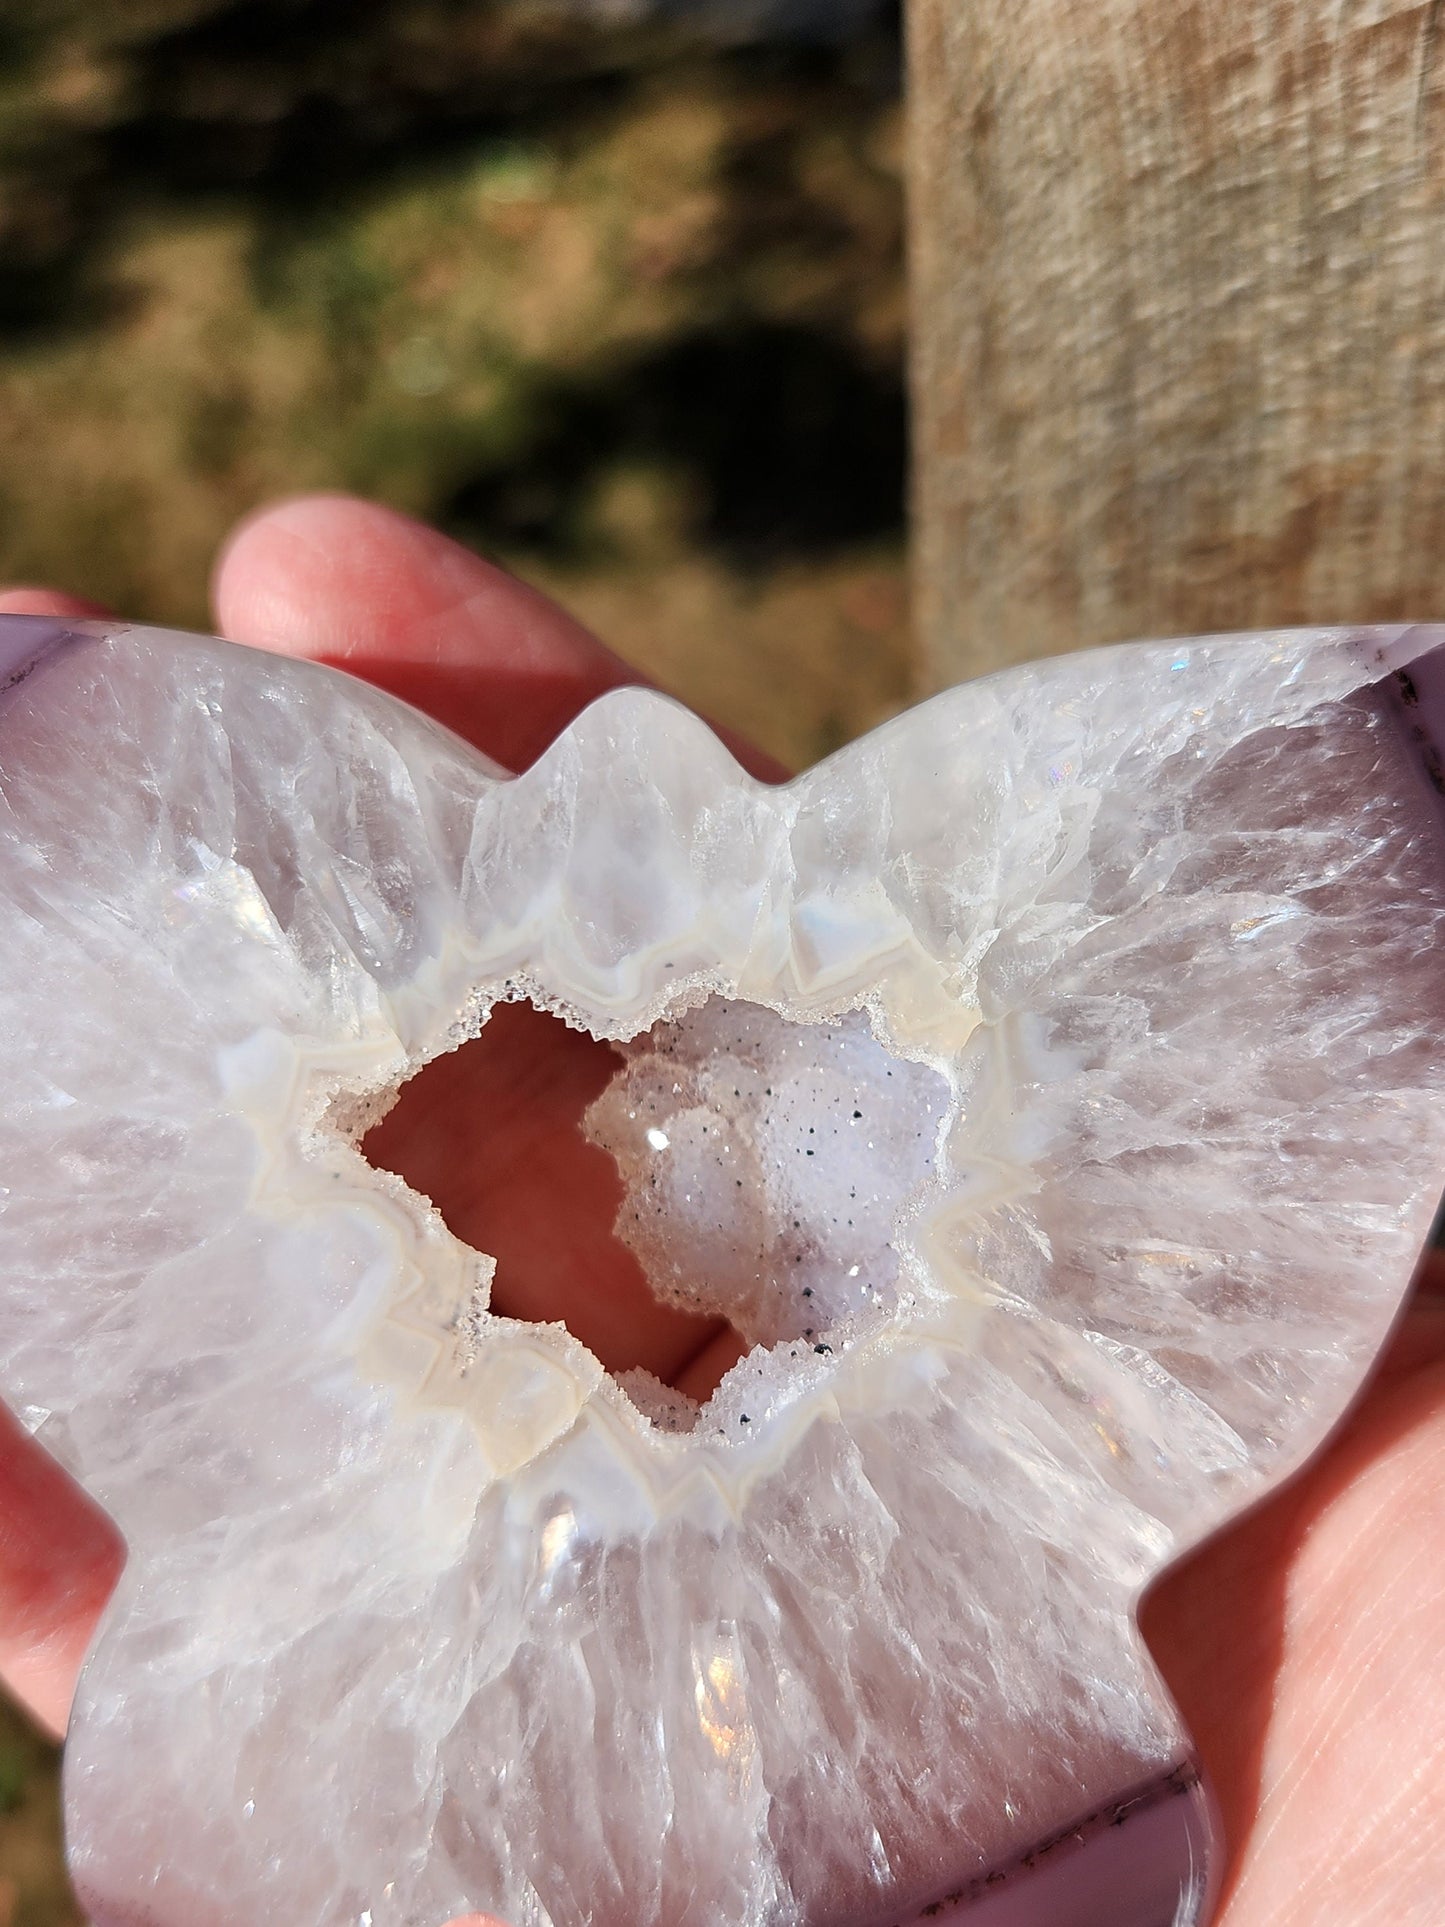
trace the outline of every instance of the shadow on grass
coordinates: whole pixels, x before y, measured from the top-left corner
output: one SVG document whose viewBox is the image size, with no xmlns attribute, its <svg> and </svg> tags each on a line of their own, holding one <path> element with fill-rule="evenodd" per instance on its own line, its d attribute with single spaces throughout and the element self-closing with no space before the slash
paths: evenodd
<svg viewBox="0 0 1445 1927">
<path fill-rule="evenodd" d="M 587 506 L 607 470 L 640 462 L 677 476 L 690 537 L 746 567 L 895 534 L 903 521 L 905 410 L 900 369 L 858 343 L 852 301 L 898 274 L 897 223 L 887 196 L 870 212 L 815 184 L 808 157 L 820 133 L 857 148 L 900 85 L 896 18 L 838 45 L 765 42 L 712 49 L 666 25 L 617 31 L 545 19 L 505 0 L 170 0 L 167 29 L 127 26 L 107 0 L 67 7 L 68 40 L 37 23 L 60 17 L 37 0 L 0 40 L 0 351 L 118 324 L 131 298 L 115 269 L 118 246 L 140 221 L 183 219 L 209 205 L 242 206 L 253 216 L 253 299 L 266 307 L 298 283 L 316 293 L 315 249 L 401 180 L 447 180 L 484 150 L 533 145 L 564 159 L 588 149 L 653 92 L 675 82 L 730 106 L 706 257 L 689 263 L 677 328 L 621 362 L 604 348 L 585 370 L 519 369 L 507 454 L 451 458 L 462 425 L 438 424 L 423 463 L 435 472 L 436 515 L 452 532 L 485 545 L 581 560 L 588 547 Z M 368 292 L 341 277 L 326 310 L 335 359 L 364 385 L 374 348 L 366 324 Z M 797 302 L 800 284 L 831 291 Z"/>
<path fill-rule="evenodd" d="M 786 557 L 816 556 L 898 532 L 903 525 L 907 413 L 900 375 L 872 366 L 849 341 L 814 328 L 753 320 L 678 335 L 587 384 L 561 382 L 532 400 L 530 443 L 509 460 L 469 477 L 435 512 L 441 525 L 464 540 L 568 560 L 585 559 L 590 540 L 587 517 L 597 482 L 608 472 L 632 463 L 662 469 L 677 480 L 692 541 L 722 552 L 736 566 L 755 569 Z"/>
<path fill-rule="evenodd" d="M 397 178 L 436 169 L 488 142 L 540 138 L 564 152 L 588 140 L 661 72 L 705 55 L 675 27 L 612 29 L 536 16 L 503 0 L 189 0 L 168 7 L 169 30 L 129 28 L 111 0 L 85 0 L 60 11 L 32 2 L 0 32 L 0 336 L 92 325 L 113 315 L 117 295 L 104 281 L 104 252 L 136 211 L 241 199 L 283 227 L 366 196 Z M 841 47 L 752 45 L 710 55 L 742 74 L 797 84 L 801 111 L 818 87 L 874 95 L 896 91 L 899 81 L 897 19 L 886 15 L 880 26 Z"/>
</svg>

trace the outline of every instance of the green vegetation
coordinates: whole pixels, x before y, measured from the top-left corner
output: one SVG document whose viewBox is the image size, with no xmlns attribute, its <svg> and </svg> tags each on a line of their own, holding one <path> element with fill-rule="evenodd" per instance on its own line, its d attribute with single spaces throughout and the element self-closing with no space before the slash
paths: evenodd
<svg viewBox="0 0 1445 1927">
<path fill-rule="evenodd" d="M 904 437 L 897 48 L 884 33 L 842 49 L 707 51 L 666 32 L 590 33 L 535 6 L 377 0 L 133 0 L 124 8 L 31 0 L 9 15 L 0 55 L 0 572 L 62 583 L 152 619 L 204 625 L 206 573 L 218 539 L 239 513 L 271 495 L 315 486 L 357 489 L 429 518 L 544 581 L 685 694 L 799 760 L 832 746 L 898 702 L 906 687 L 901 545 Z"/>
<path fill-rule="evenodd" d="M 59 1855 L 59 1791 L 55 1752 L 23 1723 L 19 1716 L 0 1699 L 0 1927 L 79 1927 L 80 1917 L 70 1897 Z"/>
</svg>

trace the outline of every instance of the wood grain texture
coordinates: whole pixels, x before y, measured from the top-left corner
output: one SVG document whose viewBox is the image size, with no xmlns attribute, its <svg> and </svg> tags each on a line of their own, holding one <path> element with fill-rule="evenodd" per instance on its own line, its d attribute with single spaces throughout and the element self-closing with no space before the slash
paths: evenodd
<svg viewBox="0 0 1445 1927">
<path fill-rule="evenodd" d="M 929 677 L 937 684 L 1030 656 L 1125 638 L 1304 622 L 1445 616 L 1445 8 L 1433 0 L 910 0 L 915 459 L 920 619 Z"/>
</svg>

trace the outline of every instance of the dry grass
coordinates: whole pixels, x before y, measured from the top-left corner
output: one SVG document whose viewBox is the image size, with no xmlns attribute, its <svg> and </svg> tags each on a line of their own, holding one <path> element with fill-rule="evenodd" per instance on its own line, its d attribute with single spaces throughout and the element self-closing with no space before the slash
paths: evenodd
<svg viewBox="0 0 1445 1927">
<path fill-rule="evenodd" d="M 59 1790 L 55 1754 L 4 1701 L 0 1699 L 0 1927 L 78 1927 L 81 1918 L 70 1897 L 59 1854 Z"/>
<path fill-rule="evenodd" d="M 431 518 L 572 596 L 623 650 L 666 672 L 680 692 L 804 760 L 896 705 L 909 681 L 901 560 L 902 319 L 897 105 L 877 77 L 851 78 L 837 59 L 710 58 L 649 46 L 568 116 L 565 74 L 522 128 L 499 129 L 492 113 L 414 166 L 368 150 L 331 194 L 309 194 L 285 171 L 217 183 L 153 165 L 97 201 L 77 191 L 77 264 L 0 337 L 0 576 L 59 583 L 151 620 L 204 627 L 208 568 L 236 516 L 273 495 L 317 486 L 355 489 Z M 92 131 L 117 53 L 86 64 L 72 48 L 46 83 Z M 10 160 L 12 223 L 26 148 Z M 752 689 L 762 666 L 776 694 L 765 708 Z M 244 60 L 231 91 L 260 84 Z"/>
</svg>

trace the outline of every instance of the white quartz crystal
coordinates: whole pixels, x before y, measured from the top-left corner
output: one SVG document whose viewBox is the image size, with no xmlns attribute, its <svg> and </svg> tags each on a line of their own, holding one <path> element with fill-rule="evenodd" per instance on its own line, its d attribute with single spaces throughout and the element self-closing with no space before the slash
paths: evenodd
<svg viewBox="0 0 1445 1927">
<path fill-rule="evenodd" d="M 752 1345 L 771 1346 L 786 1338 L 821 1343 L 895 1315 L 907 1284 L 893 1240 L 927 1195 L 951 1109 L 949 1084 L 937 1071 L 890 1054 L 857 1014 L 833 1023 L 791 1025 L 762 1006 L 714 1000 L 650 1031 L 626 1050 L 630 1063 L 588 1113 L 589 1135 L 613 1154 L 627 1186 L 616 1234 L 636 1253 L 659 1299 L 685 1309 L 720 1314 Z"/>
<path fill-rule="evenodd" d="M 1419 634 L 1292 634 L 1116 649 L 1012 671 L 936 699 L 781 789 L 749 780 L 699 721 L 652 693 L 608 695 L 515 780 L 403 705 L 330 671 L 153 629 L 89 626 L 22 662 L 0 701 L 0 1391 L 120 1524 L 130 1562 L 81 1685 L 68 1762 L 69 1838 L 80 1896 L 99 1927 L 433 1927 L 478 1907 L 525 1927 L 888 1927 L 1187 1755 L 1132 1622 L 1140 1589 L 1177 1553 L 1297 1466 L 1340 1415 L 1389 1326 L 1436 1203 L 1445 1156 L 1441 852 L 1435 805 L 1389 696 L 1358 693 L 1426 646 Z M 627 1189 L 619 1227 L 665 1298 L 726 1313 L 754 1346 L 701 1413 L 639 1378 L 619 1385 L 566 1331 L 488 1313 L 489 1264 L 356 1146 L 386 1092 L 522 994 L 628 1047 L 586 1128 L 617 1157 Z"/>
</svg>

